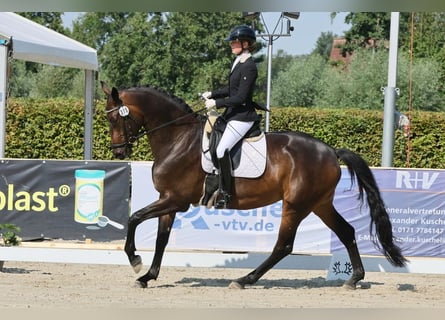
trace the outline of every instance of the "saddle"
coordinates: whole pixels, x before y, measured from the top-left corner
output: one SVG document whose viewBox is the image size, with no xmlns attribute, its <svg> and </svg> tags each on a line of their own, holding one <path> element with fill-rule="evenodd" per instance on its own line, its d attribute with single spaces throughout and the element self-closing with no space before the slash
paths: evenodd
<svg viewBox="0 0 445 320">
<path fill-rule="evenodd" d="M 202 152 L 208 152 L 214 167 L 219 169 L 219 164 L 216 153 L 216 149 L 219 142 L 223 134 L 227 124 L 225 120 L 219 115 L 211 114 L 208 118 L 206 124 L 205 131 L 209 138 L 208 146 L 208 150 Z M 261 115 L 259 115 L 258 120 L 256 120 L 251 128 L 237 144 L 230 150 L 230 154 L 232 166 L 232 170 L 235 171 L 239 167 L 241 160 L 242 146 L 244 141 L 252 143 L 260 139 L 263 132 L 260 127 L 261 119 Z"/>
</svg>

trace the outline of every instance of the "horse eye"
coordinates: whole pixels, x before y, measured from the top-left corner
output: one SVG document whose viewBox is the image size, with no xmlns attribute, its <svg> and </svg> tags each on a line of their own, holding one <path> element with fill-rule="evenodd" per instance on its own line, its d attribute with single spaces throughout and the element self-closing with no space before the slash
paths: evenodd
<svg viewBox="0 0 445 320">
<path fill-rule="evenodd" d="M 108 117 L 109 122 L 114 125 L 118 122 L 119 116 L 118 118 L 118 113 L 116 112 L 112 112 L 107 115 Z"/>
</svg>

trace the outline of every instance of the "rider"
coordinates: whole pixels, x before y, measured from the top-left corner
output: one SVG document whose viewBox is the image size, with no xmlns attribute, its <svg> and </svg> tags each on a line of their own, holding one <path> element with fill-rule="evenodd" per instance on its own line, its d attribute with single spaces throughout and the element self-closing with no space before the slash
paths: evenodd
<svg viewBox="0 0 445 320">
<path fill-rule="evenodd" d="M 206 178 L 206 191 L 215 192 L 219 182 L 219 190 L 220 196 L 215 205 L 216 208 L 226 208 L 231 199 L 232 183 L 232 174 L 231 161 L 229 152 L 235 145 L 252 127 L 255 121 L 260 120 L 255 108 L 263 109 L 252 100 L 253 93 L 258 73 L 256 65 L 250 53 L 255 49 L 256 36 L 254 31 L 248 25 L 240 25 L 233 29 L 225 40 L 229 41 L 232 52 L 235 56 L 230 73 L 228 86 L 220 89 L 206 92 L 202 94 L 205 101 L 206 108 L 210 110 L 214 108 L 226 108 L 221 116 L 226 124 L 226 128 L 217 147 L 216 152 L 219 165 L 219 175 L 208 175 Z M 206 205 L 208 200 L 201 204 Z"/>
</svg>

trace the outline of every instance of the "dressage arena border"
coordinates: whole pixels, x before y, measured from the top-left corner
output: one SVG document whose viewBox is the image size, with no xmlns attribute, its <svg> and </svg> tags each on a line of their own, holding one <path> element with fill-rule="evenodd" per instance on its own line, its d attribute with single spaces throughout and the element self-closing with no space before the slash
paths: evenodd
<svg viewBox="0 0 445 320">
<path fill-rule="evenodd" d="M 12 247 L 0 247 L 0 271 L 2 265 L 8 261 L 68 263 L 122 265 L 130 265 L 123 249 L 124 243 L 92 243 L 88 241 L 82 242 L 31 242 Z M 207 251 L 172 251 L 166 250 L 163 260 L 162 266 L 187 267 L 210 267 L 245 268 L 255 268 L 268 257 L 269 253 L 246 253 Z M 405 268 L 395 268 L 382 256 L 376 256 L 362 255 L 363 263 L 366 271 L 376 272 L 418 273 L 445 274 L 445 258 L 417 257 L 407 257 L 409 262 Z M 281 269 L 310 270 L 328 270 L 333 254 L 292 254 L 278 263 L 274 268 Z M 142 250 L 137 252 L 142 258 L 147 267 L 153 259 L 154 252 L 149 250 Z"/>
</svg>

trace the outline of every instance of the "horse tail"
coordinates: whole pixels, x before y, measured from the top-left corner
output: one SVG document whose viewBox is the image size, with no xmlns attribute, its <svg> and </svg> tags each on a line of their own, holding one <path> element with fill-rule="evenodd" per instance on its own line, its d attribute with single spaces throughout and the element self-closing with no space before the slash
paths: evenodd
<svg viewBox="0 0 445 320">
<path fill-rule="evenodd" d="M 366 191 L 366 198 L 370 213 L 371 220 L 370 225 L 370 231 L 373 241 L 376 246 L 385 256 L 392 265 L 399 267 L 404 267 L 407 261 L 403 256 L 399 247 L 395 245 L 394 240 L 391 223 L 374 176 L 365 160 L 357 154 L 347 149 L 337 149 L 336 152 L 338 158 L 344 162 L 347 167 L 351 177 L 352 184 L 355 176 L 358 184 L 359 194 L 359 199 L 362 204 L 364 197 L 363 191 Z M 381 247 L 378 244 L 375 238 L 379 240 Z M 373 225 L 375 225 L 375 234 L 373 231 Z"/>
</svg>

